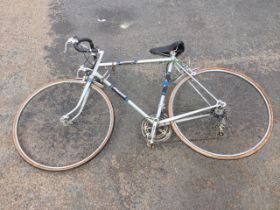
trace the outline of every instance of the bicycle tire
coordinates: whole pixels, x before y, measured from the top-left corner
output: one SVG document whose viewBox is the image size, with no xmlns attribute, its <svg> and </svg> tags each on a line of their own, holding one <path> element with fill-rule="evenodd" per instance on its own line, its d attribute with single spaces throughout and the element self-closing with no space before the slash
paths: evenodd
<svg viewBox="0 0 280 210">
<path fill-rule="evenodd" d="M 242 80 L 242 82 L 234 85 L 238 85 L 231 90 L 233 91 L 241 91 L 241 93 L 248 91 L 249 87 L 245 86 L 245 84 L 249 85 L 254 88 L 261 98 L 265 106 L 267 114 L 267 127 L 265 130 L 263 137 L 261 137 L 257 144 L 245 150 L 231 153 L 219 153 L 208 150 L 210 143 L 213 147 L 213 142 L 208 143 L 206 139 L 201 138 L 201 141 L 207 142 L 204 145 L 208 144 L 207 149 L 204 148 L 200 145 L 194 143 L 197 139 L 193 137 L 192 141 L 190 136 L 195 136 L 192 127 L 186 125 L 186 135 L 179 127 L 177 122 L 171 122 L 172 127 L 174 131 L 181 140 L 191 148 L 197 152 L 205 156 L 218 159 L 222 159 L 227 160 L 243 158 L 251 155 L 255 153 L 263 147 L 266 143 L 271 135 L 273 127 L 274 121 L 272 106 L 268 97 L 263 88 L 252 79 L 244 74 L 224 68 L 220 68 L 209 68 L 200 70 L 196 72 L 196 78 L 202 75 L 213 74 L 217 74 L 212 79 L 218 78 L 218 74 L 222 74 L 229 75 L 229 77 L 234 76 Z M 170 95 L 168 108 L 169 118 L 174 116 L 174 100 L 180 88 L 192 79 L 187 76 L 181 79 L 177 84 L 172 91 Z M 235 123 L 236 127 L 241 127 L 241 123 L 245 132 L 246 130 L 245 126 L 250 125 L 247 123 L 251 123 L 251 127 L 254 123 L 253 121 L 250 122 L 245 116 L 245 110 L 244 113 L 238 114 L 231 114 L 233 118 L 237 118 L 237 116 L 241 116 L 244 118 L 243 121 L 237 122 Z M 258 129 L 254 130 L 252 127 L 249 131 L 243 133 L 245 133 L 244 138 L 248 141 L 254 135 L 258 135 L 254 133 L 262 129 Z M 241 142 L 240 145 L 245 143 L 239 140 L 244 137 L 237 132 L 242 132 L 232 128 L 227 130 L 233 134 L 228 135 L 231 139 L 231 135 L 238 135 L 240 139 L 237 140 Z M 196 123 L 197 128 L 196 134 L 202 136 L 203 131 L 199 131 L 200 127 L 203 127 L 203 123 L 207 120 L 202 119 Z M 242 89 L 240 84 L 244 82 L 245 89 Z M 209 120 L 207 121 L 208 129 L 211 125 Z M 204 80 L 209 83 L 211 83 L 209 78 Z M 248 100 L 247 104 L 252 99 L 246 99 L 244 95 L 245 100 Z M 254 113 L 256 118 L 259 113 Z M 207 131 L 210 137 L 211 131 Z M 217 147 L 220 147 L 221 141 L 220 141 Z M 189 121 L 185 123 L 187 124 L 193 121 Z M 245 118 L 248 121 L 243 122 Z M 249 98 L 254 96 L 248 95 Z M 230 80 L 228 79 L 228 83 L 230 84 Z M 230 93 L 227 93 L 227 98 Z M 209 86 L 203 85 L 207 88 Z M 181 99 L 177 97 L 178 101 Z M 191 97 L 187 99 L 190 101 Z M 260 119 L 265 117 L 261 116 Z M 219 82 L 218 84 L 222 86 Z M 218 137 L 221 139 L 223 137 Z"/>
<path fill-rule="evenodd" d="M 32 130 L 35 136 L 39 133 L 43 133 L 45 128 L 43 126 L 46 121 L 42 120 L 37 122 L 37 124 L 30 122 L 38 120 L 34 117 L 38 116 L 36 118 L 40 119 L 39 113 L 28 112 L 28 106 L 33 106 L 29 104 L 31 104 L 34 99 L 35 103 L 37 99 L 41 103 L 51 101 L 47 96 L 41 95 L 43 94 L 48 95 L 45 93 L 55 93 L 55 89 L 61 94 L 53 97 L 57 100 L 61 98 L 63 99 L 65 103 L 60 105 L 67 106 L 66 102 L 70 103 L 72 101 L 67 101 L 69 96 L 73 95 L 75 93 L 80 95 L 83 88 L 85 82 L 81 80 L 61 80 L 46 85 L 36 91 L 27 98 L 20 107 L 15 117 L 13 125 L 13 140 L 16 148 L 21 157 L 28 163 L 37 168 L 50 171 L 62 171 L 78 167 L 87 162 L 96 156 L 104 147 L 110 138 L 113 130 L 114 124 L 114 112 L 112 104 L 110 100 L 103 90 L 94 84 L 91 86 L 91 90 L 92 94 L 96 94 L 96 96 L 101 98 L 105 101 L 99 102 L 106 104 L 109 112 L 105 114 L 109 116 L 108 129 L 104 131 L 104 138 L 102 137 L 100 144 L 94 145 L 90 145 L 94 141 L 88 141 L 85 149 L 89 153 L 85 156 L 86 155 L 81 153 L 83 152 L 77 150 L 84 146 L 82 145 L 75 144 L 79 141 L 75 141 L 75 135 L 69 137 L 73 138 L 70 143 L 69 141 L 65 143 L 64 148 L 70 148 L 65 144 L 69 143 L 74 147 L 70 149 L 72 150 L 76 147 L 77 155 L 82 157 L 81 160 L 74 162 L 68 163 L 65 165 L 56 165 L 43 163 L 31 157 L 30 152 L 25 151 L 24 147 L 21 143 L 21 137 L 19 137 L 19 133 L 22 134 L 22 140 L 24 136 L 23 131 L 33 133 L 27 129 Z M 35 108 L 44 112 L 47 108 L 50 113 L 46 112 L 47 114 L 52 113 L 57 114 L 58 110 L 62 110 L 62 108 L 52 108 L 55 106 L 43 104 L 44 108 L 40 108 L 39 103 Z M 30 145 L 35 149 L 42 148 L 38 146 L 28 137 L 26 142 L 31 141 Z M 27 128 L 20 122 L 21 118 L 25 119 L 27 124 L 31 124 Z M 82 114 L 90 109 L 92 106 L 85 107 L 82 113 L 77 119 L 79 119 Z M 39 128 L 35 128 L 40 132 L 34 132 L 34 125 L 38 126 L 38 124 L 43 125 Z M 56 141 L 57 144 L 51 149 L 57 150 L 57 145 L 62 144 L 60 141 Z M 69 86 L 69 91 L 64 92 L 62 88 L 64 86 Z M 69 128 L 66 132 L 62 131 L 63 135 L 71 133 L 69 130 L 73 128 Z M 97 148 L 93 151 L 88 151 L 88 148 L 93 148 L 93 146 Z M 73 104 L 77 104 L 78 97 L 77 100 L 73 100 Z M 81 118 L 88 116 L 86 112 Z M 91 132 L 88 132 L 86 136 L 91 135 Z M 69 111 L 63 111 L 64 115 Z M 20 130 L 20 126 L 24 126 L 22 130 Z M 75 157 L 72 153 L 70 157 Z M 79 90 L 75 91 L 77 86 Z M 71 105 L 71 109 L 74 108 L 72 104 Z M 93 110 L 90 114 L 94 114 Z M 94 116 L 90 116 L 91 118 L 96 117 Z M 70 96 L 68 100 L 72 99 Z M 61 148 L 60 152 L 64 150 Z M 75 125 L 77 129 L 77 124 L 75 124 Z M 44 138 L 48 140 L 50 138 Z M 64 156 L 67 156 L 66 152 Z M 38 140 L 36 143 L 40 142 Z"/>
</svg>

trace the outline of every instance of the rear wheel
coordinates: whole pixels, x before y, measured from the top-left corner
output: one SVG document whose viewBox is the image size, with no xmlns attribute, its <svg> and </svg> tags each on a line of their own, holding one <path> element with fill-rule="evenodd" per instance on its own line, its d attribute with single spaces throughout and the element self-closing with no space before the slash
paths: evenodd
<svg viewBox="0 0 280 210">
<path fill-rule="evenodd" d="M 200 82 L 212 93 L 219 99 L 227 103 L 225 109 L 214 109 L 209 112 L 210 116 L 206 117 L 178 123 L 172 122 L 173 129 L 180 139 L 186 144 L 196 151 L 206 156 L 221 159 L 236 159 L 248 156 L 259 150 L 267 141 L 271 134 L 273 126 L 273 114 L 271 104 L 266 94 L 258 84 L 250 78 L 242 74 L 227 69 L 217 68 L 207 69 L 197 72 L 195 78 Z M 169 117 L 174 116 L 208 106 L 206 101 L 201 97 L 193 87 L 195 81 L 189 77 L 185 77 L 176 85 L 170 97 L 169 104 Z M 206 99 L 210 104 L 214 105 L 210 98 Z"/>
<path fill-rule="evenodd" d="M 113 129 L 114 121 L 114 114 L 112 105 L 108 97 L 101 89 L 92 84 L 87 102 L 80 116 L 74 120 L 72 124 L 64 125 L 59 119 L 75 107 L 82 92 L 85 82 L 77 80 L 66 80 L 52 83 L 45 86 L 38 90 L 29 97 L 20 108 L 15 118 L 13 130 L 14 143 L 19 154 L 30 164 L 38 168 L 46 170 L 59 171 L 74 168 L 81 165 L 96 156 L 103 148 L 109 139 Z"/>
</svg>

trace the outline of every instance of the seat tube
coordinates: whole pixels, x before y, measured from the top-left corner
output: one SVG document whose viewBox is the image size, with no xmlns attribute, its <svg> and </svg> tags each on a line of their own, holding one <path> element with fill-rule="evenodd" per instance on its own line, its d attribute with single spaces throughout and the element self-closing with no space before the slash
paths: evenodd
<svg viewBox="0 0 280 210">
<path fill-rule="evenodd" d="M 164 104 L 165 100 L 165 96 L 167 92 L 169 84 L 171 80 L 171 75 L 173 66 L 173 62 L 171 61 L 168 65 L 167 70 L 167 74 L 166 72 L 164 83 L 163 81 L 163 86 L 160 99 L 160 103 L 159 101 L 156 117 L 157 121 L 158 120 L 161 114 Z M 172 55 L 174 59 L 174 57 L 176 56 Z"/>
<path fill-rule="evenodd" d="M 169 83 L 171 79 L 171 75 L 173 64 L 173 62 L 175 55 L 172 55 L 172 60 L 168 65 L 167 70 L 166 77 L 163 83 L 163 86 L 160 99 L 158 106 L 157 112 L 156 114 L 156 118 L 154 122 L 153 123 L 151 132 L 148 141 L 149 139 L 149 143 L 147 144 L 152 144 L 154 143 L 153 139 L 155 135 L 156 129 L 158 125 L 160 116 L 161 115 L 164 104 L 166 92 L 167 92 Z"/>
</svg>

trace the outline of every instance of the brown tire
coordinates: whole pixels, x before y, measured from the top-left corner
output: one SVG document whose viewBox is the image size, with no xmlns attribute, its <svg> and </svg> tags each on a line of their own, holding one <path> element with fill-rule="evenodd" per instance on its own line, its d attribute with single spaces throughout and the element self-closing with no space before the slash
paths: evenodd
<svg viewBox="0 0 280 210">
<path fill-rule="evenodd" d="M 71 169 L 79 166 L 94 158 L 104 147 L 108 141 L 112 133 L 114 124 L 114 112 L 113 107 L 107 95 L 97 85 L 92 85 L 90 93 L 94 96 L 92 100 L 89 94 L 88 100 L 81 115 L 73 122 L 73 125 L 63 127 L 59 123 L 59 116 L 67 113 L 74 108 L 78 101 L 85 82 L 80 80 L 64 80 L 51 83 L 35 91 L 20 107 L 15 117 L 13 125 L 13 139 L 17 150 L 24 160 L 33 166 L 44 170 L 53 171 L 61 171 Z"/>
<path fill-rule="evenodd" d="M 246 157 L 253 154 L 262 148 L 268 140 L 272 132 L 274 119 L 273 115 L 272 106 L 267 95 L 260 85 L 246 75 L 224 68 L 208 68 L 197 71 L 194 77 L 204 85 L 208 90 L 208 86 L 204 84 L 209 84 L 212 93 L 218 92 L 222 97 L 222 92 L 229 101 L 229 95 L 234 99 L 232 103 L 228 104 L 225 109 L 229 110 L 224 112 L 237 121 L 234 122 L 227 119 L 230 124 L 227 130 L 229 134 L 225 137 L 216 137 L 211 133 L 215 133 L 214 122 L 213 117 L 198 119 L 181 123 L 172 122 L 171 124 L 174 131 L 181 140 L 191 148 L 199 153 L 208 157 L 220 159 L 237 159 Z M 178 115 L 179 111 L 173 111 L 177 108 L 183 107 L 187 110 L 183 112 L 192 111 L 196 104 L 201 104 L 201 101 L 196 102 L 195 93 L 183 87 L 188 85 L 189 81 L 193 79 L 187 76 L 180 80 L 171 93 L 168 106 L 169 118 Z M 251 146 L 244 150 L 240 149 L 246 143 Z M 194 104 L 187 105 L 179 100 L 185 100 Z M 240 82 L 232 83 L 234 77 L 239 78 Z M 227 146 L 231 143 L 237 147 L 232 146 L 227 148 L 223 148 L 222 144 Z M 236 108 L 234 103 L 240 103 L 239 110 Z M 224 78 L 224 84 L 217 79 Z M 225 149 L 227 153 L 221 152 L 215 152 Z M 259 94 L 253 95 L 253 89 Z M 229 152 L 229 148 L 233 148 L 234 152 Z M 230 140 L 220 141 L 222 139 L 226 139 L 227 136 Z M 258 123 L 263 119 L 264 123 L 262 124 Z M 249 111 L 250 105 L 253 111 Z M 176 106 L 174 100 L 178 101 Z M 258 132 L 262 133 L 260 138 Z M 231 87 L 233 83 L 236 87 Z M 181 128 L 180 125 L 186 123 Z M 263 111 L 257 111 L 257 108 Z M 254 137 L 260 139 L 254 140 Z M 185 93 L 180 94 L 183 90 Z M 252 89 L 252 93 L 248 92 Z M 238 120 L 238 117 L 243 120 Z M 265 128 L 260 128 L 264 125 Z M 233 92 L 240 92 L 236 94 Z M 210 130 L 204 132 L 203 130 Z M 248 117 L 245 116 L 247 113 Z M 239 93 L 242 97 L 238 95 Z"/>
</svg>

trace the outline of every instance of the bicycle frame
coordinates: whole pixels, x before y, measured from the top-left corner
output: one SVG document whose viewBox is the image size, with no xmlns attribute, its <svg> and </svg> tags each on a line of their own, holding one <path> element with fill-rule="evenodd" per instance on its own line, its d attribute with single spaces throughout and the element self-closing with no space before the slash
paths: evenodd
<svg viewBox="0 0 280 210">
<path fill-rule="evenodd" d="M 62 117 L 62 121 L 69 118 L 69 116 L 79 109 L 78 113 L 68 121 L 72 122 L 74 120 L 79 116 L 82 111 L 87 99 L 90 90 L 90 86 L 95 82 L 96 78 L 103 84 L 113 91 L 125 101 L 129 105 L 136 111 L 145 118 L 151 123 L 153 124 L 152 131 L 151 133 L 153 133 L 157 127 L 168 125 L 172 122 L 179 123 L 200 118 L 209 117 L 211 113 L 202 113 L 213 109 L 218 107 L 222 107 L 226 106 L 226 103 L 218 99 L 205 87 L 195 78 L 195 71 L 188 67 L 184 67 L 182 63 L 175 57 L 175 53 L 171 51 L 171 56 L 166 58 L 153 59 L 137 60 L 111 62 L 101 63 L 103 57 L 104 51 L 99 50 L 98 57 L 93 69 L 81 66 L 79 70 L 86 71 L 88 70 L 92 72 L 88 78 L 85 86 L 83 90 L 82 94 L 76 107 L 71 111 Z M 116 87 L 114 86 L 108 81 L 107 72 L 102 76 L 98 71 L 99 67 L 113 67 L 121 65 L 127 65 L 144 64 L 146 63 L 166 63 L 168 64 L 164 82 L 163 81 L 163 86 L 155 117 L 150 116 L 145 112 Z M 192 111 L 188 112 L 175 116 L 160 120 L 159 119 L 161 115 L 165 100 L 166 93 L 171 79 L 171 74 L 174 67 L 181 73 L 187 75 L 192 78 L 193 82 L 197 85 L 209 95 L 216 103 L 212 105 L 211 104 L 192 82 L 188 82 L 198 94 L 205 102 L 208 106 Z"/>
</svg>

